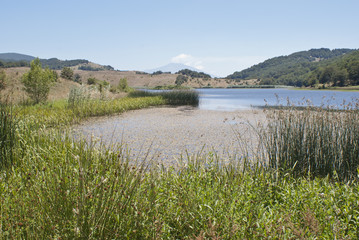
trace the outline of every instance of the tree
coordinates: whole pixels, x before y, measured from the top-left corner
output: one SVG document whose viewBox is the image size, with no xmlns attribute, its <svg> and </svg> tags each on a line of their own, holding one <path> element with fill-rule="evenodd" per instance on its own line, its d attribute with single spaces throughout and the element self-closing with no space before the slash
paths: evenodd
<svg viewBox="0 0 359 240">
<path fill-rule="evenodd" d="M 175 84 L 178 86 L 179 86 L 187 82 L 188 80 L 188 78 L 186 76 L 182 75 L 178 75 L 176 78 Z"/>
<path fill-rule="evenodd" d="M 5 80 L 6 82 L 6 75 L 4 70 L 1 70 L 0 73 L 0 91 L 4 89 L 5 89 L 6 85 Z"/>
<path fill-rule="evenodd" d="M 54 81 L 54 75 L 52 71 L 47 68 L 43 70 L 40 61 L 37 57 L 36 59 L 31 62 L 30 67 L 30 71 L 23 75 L 21 80 L 24 85 L 24 89 L 29 96 L 34 102 L 35 104 L 46 101 L 52 84 Z"/>
<path fill-rule="evenodd" d="M 121 78 L 119 82 L 117 87 L 120 92 L 127 92 L 131 89 L 130 88 L 128 85 L 127 79 L 125 78 Z"/>
<path fill-rule="evenodd" d="M 349 63 L 348 68 L 348 76 L 351 81 L 353 85 L 358 85 L 359 83 L 359 60 L 355 61 L 353 61 Z"/>
<path fill-rule="evenodd" d="M 61 75 L 59 75 L 63 78 L 64 78 L 68 80 L 72 80 L 73 79 L 74 73 L 72 69 L 68 67 L 64 67 L 61 72 Z"/>
<path fill-rule="evenodd" d="M 338 86 L 342 87 L 346 85 L 346 81 L 348 78 L 348 73 L 346 69 L 336 69 L 336 70 L 333 75 L 332 79 L 333 83 L 334 86 Z"/>
</svg>

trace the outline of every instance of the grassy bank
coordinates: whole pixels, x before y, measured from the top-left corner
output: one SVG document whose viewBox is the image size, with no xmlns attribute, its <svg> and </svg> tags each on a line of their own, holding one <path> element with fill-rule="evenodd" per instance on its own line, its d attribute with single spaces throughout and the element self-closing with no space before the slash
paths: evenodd
<svg viewBox="0 0 359 240">
<path fill-rule="evenodd" d="M 168 103 L 160 96 L 137 97 L 119 100 L 97 101 L 77 99 L 74 104 L 62 102 L 45 105 L 16 107 L 12 110 L 7 106 L 1 108 L 2 116 L 7 116 L 1 127 L 6 136 L 1 152 L 11 153 L 12 161 L 0 169 L 0 238 L 22 239 L 271 239 L 357 239 L 359 235 L 359 185 L 354 173 L 359 165 L 355 162 L 358 157 L 350 147 L 357 142 L 358 111 L 343 112 L 344 116 L 328 115 L 324 112 L 281 110 L 269 111 L 269 121 L 257 130 L 263 147 L 261 152 L 242 156 L 243 162 L 225 163 L 211 154 L 192 156 L 179 162 L 179 167 L 166 169 L 153 163 L 156 159 L 134 159 L 125 148 L 119 145 L 116 149 L 94 148 L 90 143 L 75 141 L 62 130 L 48 127 L 59 125 L 66 126 L 87 117 L 114 113 L 113 107 L 122 111 L 151 105 Z M 341 158 L 341 166 L 327 160 L 331 167 L 322 175 L 320 157 L 324 161 L 334 153 L 335 141 L 341 141 L 337 149 L 340 157 L 345 147 L 352 155 Z M 303 158 L 309 149 L 314 151 L 310 158 Z M 270 155 L 268 167 L 260 163 Z M 314 142 L 308 138 L 312 134 L 320 137 Z M 354 164 L 342 171 L 342 165 Z"/>
</svg>

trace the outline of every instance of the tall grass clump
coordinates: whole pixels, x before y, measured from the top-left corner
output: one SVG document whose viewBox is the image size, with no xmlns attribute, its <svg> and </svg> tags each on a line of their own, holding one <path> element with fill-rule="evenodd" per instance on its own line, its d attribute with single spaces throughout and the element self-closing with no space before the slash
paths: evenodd
<svg viewBox="0 0 359 240">
<path fill-rule="evenodd" d="M 11 105 L 8 105 L 4 103 L 0 102 L 0 169 L 2 169 L 9 166 L 13 164 L 14 160 L 14 149 L 16 141 L 16 121 Z"/>
<path fill-rule="evenodd" d="M 163 98 L 169 106 L 170 105 L 185 105 L 198 106 L 199 102 L 199 94 L 197 91 L 191 90 L 173 90 L 169 91 L 158 91 L 154 92 L 150 91 L 136 91 L 129 93 L 129 97 L 134 97 L 132 98 L 140 97 L 159 96 Z"/>
<path fill-rule="evenodd" d="M 328 108 L 317 108 L 309 107 L 300 109 L 293 107 L 270 111 L 268 125 L 262 129 L 261 135 L 265 143 L 270 167 L 280 171 L 290 172 L 296 176 L 302 176 L 307 175 L 324 177 L 328 175 L 331 177 L 337 177 L 341 180 L 348 180 L 358 177 L 359 155 L 359 111 L 357 107 L 346 106 L 344 110 L 336 110 Z"/>
</svg>

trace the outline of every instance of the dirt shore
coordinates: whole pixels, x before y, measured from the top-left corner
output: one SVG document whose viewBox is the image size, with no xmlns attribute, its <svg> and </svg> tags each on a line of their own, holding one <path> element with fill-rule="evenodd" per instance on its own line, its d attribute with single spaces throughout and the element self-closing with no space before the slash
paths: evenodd
<svg viewBox="0 0 359 240">
<path fill-rule="evenodd" d="M 108 145 L 122 144 L 129 149 L 131 155 L 142 161 L 149 152 L 148 159 L 154 158 L 166 165 L 173 165 L 182 155 L 186 160 L 187 154 L 192 155 L 202 152 L 205 153 L 212 153 L 226 159 L 238 157 L 243 150 L 243 142 L 246 145 L 250 144 L 255 140 L 255 135 L 252 127 L 265 120 L 265 115 L 262 110 L 244 110 L 232 112 L 201 110 L 194 107 L 167 107 L 153 108 L 131 111 L 117 116 L 97 118 L 93 118 L 79 125 L 74 128 L 76 135 L 80 134 L 89 140 L 98 141 Z"/>
</svg>

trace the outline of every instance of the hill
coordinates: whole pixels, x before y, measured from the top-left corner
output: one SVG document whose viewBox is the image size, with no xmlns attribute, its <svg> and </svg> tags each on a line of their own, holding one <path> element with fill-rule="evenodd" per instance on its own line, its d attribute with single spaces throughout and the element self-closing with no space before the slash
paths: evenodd
<svg viewBox="0 0 359 240">
<path fill-rule="evenodd" d="M 53 70 L 60 70 L 65 67 L 71 67 L 75 69 L 78 69 L 90 71 L 111 70 L 115 69 L 111 66 L 107 65 L 107 66 L 96 64 L 84 59 L 66 60 L 60 60 L 56 58 L 52 58 L 48 59 L 39 59 L 43 67 L 47 67 Z M 0 67 L 6 67 L 4 68 L 15 67 L 20 67 L 29 66 L 29 63 L 36 57 L 17 53 L 0 53 Z"/>
<path fill-rule="evenodd" d="M 260 84 L 272 84 L 298 86 L 306 86 L 310 85 L 309 78 L 313 72 L 320 67 L 324 67 L 334 63 L 335 61 L 339 61 L 345 55 L 355 51 L 354 49 L 336 49 L 332 50 L 326 48 L 314 49 L 294 53 L 287 56 L 281 56 L 269 59 L 242 71 L 233 73 L 226 78 L 238 81 L 245 79 L 261 79 Z"/>
<path fill-rule="evenodd" d="M 36 58 L 35 57 L 28 55 L 16 53 L 0 53 L 0 60 L 4 61 L 5 62 L 10 62 L 25 61 L 29 62 Z"/>
</svg>

